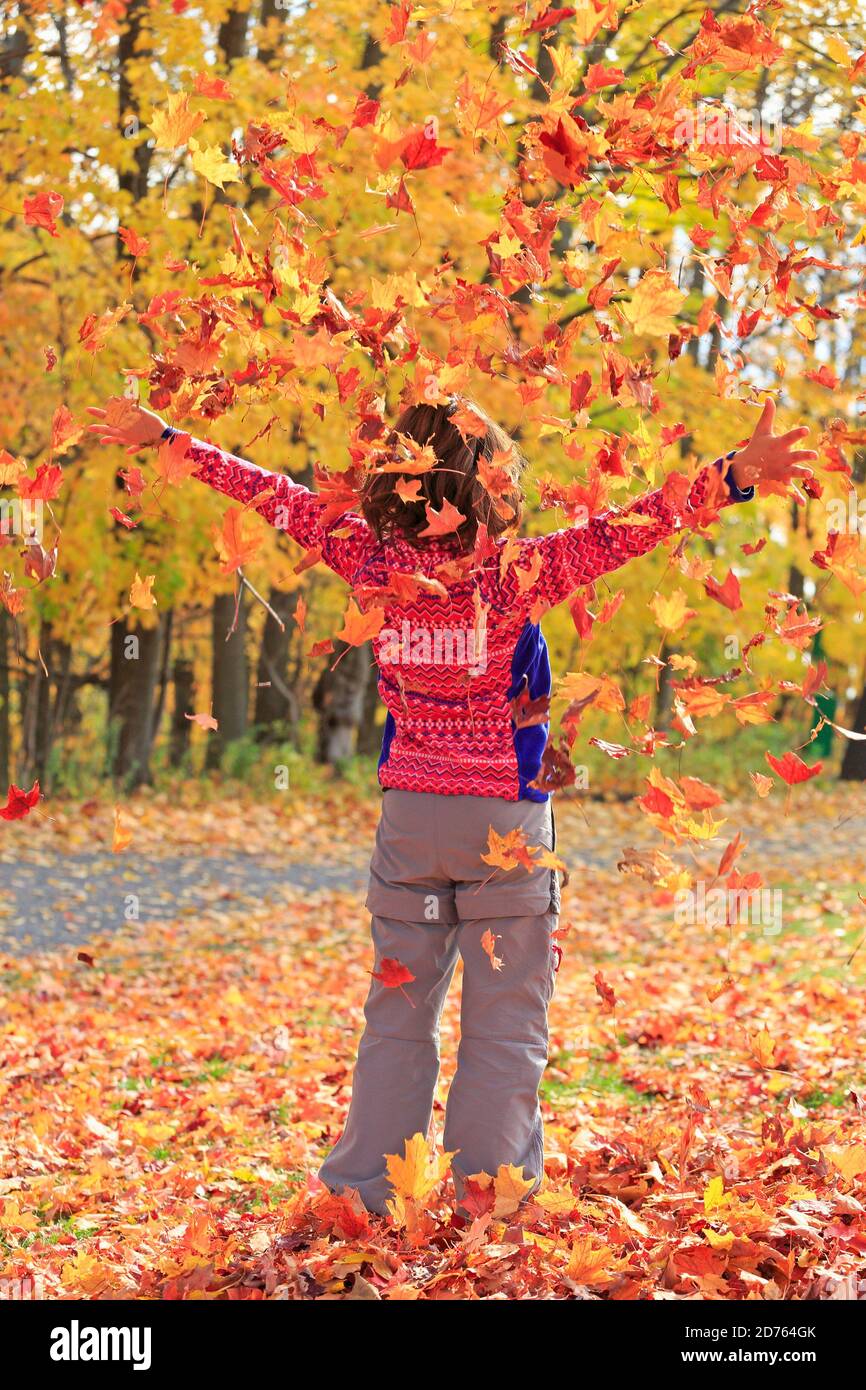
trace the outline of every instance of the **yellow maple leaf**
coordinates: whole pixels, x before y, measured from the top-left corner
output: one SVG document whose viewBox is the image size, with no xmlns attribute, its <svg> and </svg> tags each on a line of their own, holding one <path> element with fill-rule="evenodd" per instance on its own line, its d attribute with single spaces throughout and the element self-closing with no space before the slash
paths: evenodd
<svg viewBox="0 0 866 1390">
<path fill-rule="evenodd" d="M 566 1274 L 577 1283 L 588 1285 L 604 1285 L 610 1283 L 624 1267 L 624 1263 L 616 1258 L 609 1247 L 602 1245 L 596 1245 L 589 1236 L 578 1238 L 574 1241 L 566 1270 Z"/>
<path fill-rule="evenodd" d="M 619 686 L 608 675 L 593 676 L 583 672 L 567 673 L 561 682 L 556 692 L 558 697 L 581 703 L 591 700 L 595 708 L 606 712 L 615 713 L 625 709 L 625 701 Z"/>
<path fill-rule="evenodd" d="M 769 1067 L 773 1065 L 775 1050 L 775 1042 L 765 1026 L 757 1033 L 749 1037 L 749 1043 L 750 1051 L 761 1067 Z"/>
<path fill-rule="evenodd" d="M 534 1199 L 545 1211 L 555 1216 L 565 1216 L 577 1206 L 577 1197 L 568 1189 L 559 1189 L 549 1188 L 538 1193 Z"/>
<path fill-rule="evenodd" d="M 645 274 L 633 291 L 629 302 L 622 305 L 623 313 L 636 335 L 666 337 L 676 330 L 675 315 L 687 297 L 666 272 L 654 268 Z"/>
<path fill-rule="evenodd" d="M 233 161 L 226 157 L 218 146 L 201 147 L 195 138 L 190 138 L 188 142 L 193 168 L 210 182 L 222 190 L 226 182 L 240 180 Z"/>
<path fill-rule="evenodd" d="M 687 620 L 696 615 L 696 610 L 690 609 L 687 605 L 687 597 L 683 589 L 676 589 L 669 595 L 655 594 L 649 605 L 654 613 L 657 625 L 665 631 L 672 632 L 678 630 Z"/>
<path fill-rule="evenodd" d="M 204 112 L 190 112 L 189 107 L 190 93 L 176 92 L 169 95 L 166 108 L 153 110 L 151 117 L 150 126 L 156 137 L 156 148 L 171 150 L 188 143 L 193 131 L 204 121 Z"/>
<path fill-rule="evenodd" d="M 157 601 L 152 592 L 152 586 L 155 580 L 155 574 L 142 579 L 136 570 L 135 577 L 130 589 L 129 602 L 131 606 L 146 610 L 155 607 Z"/>
<path fill-rule="evenodd" d="M 495 1201 L 492 1214 L 496 1219 L 514 1214 L 518 1209 L 523 1198 L 527 1196 L 534 1184 L 533 1179 L 523 1179 L 523 1167 L 510 1164 L 499 1166 L 494 1182 Z"/>
<path fill-rule="evenodd" d="M 724 1181 L 721 1175 L 716 1175 L 707 1183 L 703 1196 L 704 1209 L 708 1216 L 720 1208 L 730 1204 L 730 1198 L 724 1191 Z"/>
<path fill-rule="evenodd" d="M 23 1211 L 18 1200 L 14 1198 L 8 1198 L 0 1203 L 0 1230 L 9 1231 L 34 1231 L 38 1229 L 39 1223 L 34 1213 Z"/>
<path fill-rule="evenodd" d="M 854 1178 L 866 1172 L 866 1145 L 862 1144 L 851 1145 L 826 1146 L 823 1151 L 833 1165 L 842 1175 L 847 1182 L 853 1182 Z"/>
<path fill-rule="evenodd" d="M 422 1203 L 445 1176 L 456 1151 L 437 1154 L 430 1148 L 423 1134 L 417 1132 L 412 1138 L 405 1141 L 405 1151 L 403 1156 L 395 1154 L 385 1155 L 388 1176 L 397 1197 Z"/>
<path fill-rule="evenodd" d="M 733 1244 L 735 1237 L 733 1232 L 728 1232 L 722 1233 L 714 1231 L 710 1228 L 704 1228 L 703 1233 L 709 1245 L 714 1249 L 729 1249 Z"/>
<path fill-rule="evenodd" d="M 61 1272 L 61 1281 L 65 1286 L 78 1288 L 92 1297 L 111 1284 L 111 1271 L 102 1266 L 95 1257 L 79 1250 L 72 1259 L 63 1265 Z"/>
</svg>

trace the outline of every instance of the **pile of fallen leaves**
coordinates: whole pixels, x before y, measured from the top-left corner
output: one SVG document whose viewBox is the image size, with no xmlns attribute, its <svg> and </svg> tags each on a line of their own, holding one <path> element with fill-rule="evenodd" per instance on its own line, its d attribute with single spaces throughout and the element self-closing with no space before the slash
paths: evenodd
<svg viewBox="0 0 866 1390">
<path fill-rule="evenodd" d="M 417 1138 L 390 1161 L 394 1192 L 390 1218 L 368 1216 L 357 1199 L 329 1195 L 314 1175 L 344 1121 L 371 960 L 365 916 L 358 897 L 332 891 L 286 897 L 283 909 L 245 902 L 236 914 L 208 913 L 120 930 L 77 950 L 3 955 L 0 1043 L 0 1278 L 30 1277 L 47 1298 L 763 1298 L 855 1298 L 866 1294 L 866 1044 L 863 991 L 866 970 L 862 799 L 859 787 L 822 796 L 826 828 L 845 827 L 847 851 L 818 860 L 797 844 L 814 803 L 797 801 L 761 854 L 763 879 L 784 893 L 784 929 L 677 924 L 667 892 L 626 855 L 630 869 L 574 867 L 563 897 L 564 954 L 552 1007 L 550 1063 L 543 1087 L 547 1154 L 546 1184 L 526 1202 L 522 1174 L 506 1167 L 471 1184 L 467 1211 L 455 1212 L 445 1156 Z M 443 1073 L 435 1124 L 456 1054 L 458 998 L 454 989 L 443 1022 Z M 558 809 L 561 852 L 595 837 L 580 809 Z M 43 823 L 35 853 L 45 871 L 45 839 L 59 833 Z M 331 810 L 319 807 L 320 845 L 328 843 Z M 267 847 L 254 825 L 244 822 L 252 849 Z"/>
</svg>

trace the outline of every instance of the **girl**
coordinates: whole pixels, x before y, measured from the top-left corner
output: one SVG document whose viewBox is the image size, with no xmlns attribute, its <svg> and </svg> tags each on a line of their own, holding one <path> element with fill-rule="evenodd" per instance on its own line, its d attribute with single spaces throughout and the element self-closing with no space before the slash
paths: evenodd
<svg viewBox="0 0 866 1390">
<path fill-rule="evenodd" d="M 318 1174 L 331 1190 L 357 1189 L 368 1210 L 384 1214 L 390 1191 L 384 1155 L 403 1152 L 404 1140 L 428 1132 L 439 1065 L 439 1019 L 459 951 L 464 967 L 458 1064 L 445 1111 L 444 1146 L 457 1153 L 452 1168 L 459 1201 L 468 1177 L 513 1163 L 536 1190 L 543 1176 L 543 1135 L 538 1091 L 548 1054 L 547 1010 L 554 982 L 553 938 L 559 910 L 558 884 L 548 856 L 538 852 L 516 871 L 484 861 L 490 829 L 510 844 L 555 849 L 550 795 L 538 781 L 548 730 L 543 711 L 552 686 L 546 645 L 538 624 L 541 613 L 685 527 L 715 519 L 716 509 L 752 499 L 757 481 L 785 484 L 812 471 L 802 464 L 818 455 L 795 447 L 808 429 L 773 434 L 774 404 L 768 399 L 750 442 L 701 470 L 692 483 L 647 493 L 623 513 L 607 512 L 544 536 L 516 538 L 522 513 L 521 458 L 512 439 L 473 402 L 451 398 L 436 405 L 411 405 L 400 414 L 361 493 L 361 512 L 326 520 L 318 496 L 283 474 L 273 473 L 194 438 L 188 446 L 196 477 L 238 502 L 253 504 L 267 520 L 319 556 L 383 617 L 374 648 L 380 673 L 378 688 L 387 710 L 379 770 L 383 799 L 367 894 L 375 958 L 346 1127 Z M 115 398 L 92 428 L 104 443 L 121 444 L 131 453 L 177 433 L 152 413 Z M 451 417 L 459 407 L 461 424 L 474 414 L 484 431 L 467 442 Z M 413 473 L 413 456 L 429 444 L 436 466 Z"/>
</svg>

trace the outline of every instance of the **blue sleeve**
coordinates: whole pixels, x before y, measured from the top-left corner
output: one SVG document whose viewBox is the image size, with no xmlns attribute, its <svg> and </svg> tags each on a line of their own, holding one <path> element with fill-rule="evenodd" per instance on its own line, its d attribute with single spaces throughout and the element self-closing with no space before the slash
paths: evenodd
<svg viewBox="0 0 866 1390">
<path fill-rule="evenodd" d="M 754 499 L 755 492 L 754 485 L 746 489 L 741 489 L 737 486 L 729 472 L 724 480 L 733 502 L 747 502 Z M 724 472 L 724 464 L 735 457 L 738 450 L 734 450 L 714 461 L 714 466 L 718 468 L 720 472 Z"/>
</svg>

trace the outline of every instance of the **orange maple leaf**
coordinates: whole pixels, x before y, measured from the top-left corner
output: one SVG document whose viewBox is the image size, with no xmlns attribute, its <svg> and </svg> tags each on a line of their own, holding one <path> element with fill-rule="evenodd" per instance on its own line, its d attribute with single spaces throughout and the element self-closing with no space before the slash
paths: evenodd
<svg viewBox="0 0 866 1390">
<path fill-rule="evenodd" d="M 353 646 L 360 646 L 380 632 L 385 620 L 385 608 L 373 607 L 363 614 L 351 598 L 343 618 L 343 628 L 336 634 L 337 638 Z"/>
<path fill-rule="evenodd" d="M 262 537 L 249 534 L 245 529 L 247 511 L 239 507 L 228 507 L 221 525 L 214 524 L 212 528 L 212 537 L 221 561 L 220 572 L 227 575 L 233 572 L 250 561 L 258 551 L 262 543 Z"/>
</svg>

